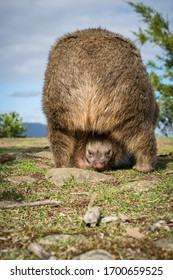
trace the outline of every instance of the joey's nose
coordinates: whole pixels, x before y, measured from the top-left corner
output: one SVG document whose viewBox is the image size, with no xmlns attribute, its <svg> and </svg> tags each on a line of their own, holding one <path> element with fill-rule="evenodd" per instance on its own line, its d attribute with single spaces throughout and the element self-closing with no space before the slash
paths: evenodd
<svg viewBox="0 0 173 280">
<path fill-rule="evenodd" d="M 105 164 L 103 163 L 97 162 L 96 161 L 93 165 L 94 168 L 100 170 L 105 168 Z"/>
</svg>

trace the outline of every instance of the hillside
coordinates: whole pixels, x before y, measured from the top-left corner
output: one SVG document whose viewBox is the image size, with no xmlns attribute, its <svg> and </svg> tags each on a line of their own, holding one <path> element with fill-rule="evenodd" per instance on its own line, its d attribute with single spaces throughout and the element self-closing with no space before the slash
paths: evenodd
<svg viewBox="0 0 173 280">
<path fill-rule="evenodd" d="M 47 126 L 43 124 L 39 123 L 29 123 L 25 122 L 27 123 L 23 123 L 23 125 L 27 126 L 28 129 L 27 130 L 25 133 L 26 135 L 26 137 L 31 138 L 40 138 L 47 137 Z"/>
</svg>

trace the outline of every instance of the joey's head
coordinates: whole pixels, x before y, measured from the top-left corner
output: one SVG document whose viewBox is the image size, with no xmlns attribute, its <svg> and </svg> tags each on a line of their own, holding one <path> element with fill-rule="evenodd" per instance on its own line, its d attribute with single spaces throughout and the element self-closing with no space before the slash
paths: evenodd
<svg viewBox="0 0 173 280">
<path fill-rule="evenodd" d="M 90 167 L 98 171 L 102 171 L 106 169 L 108 165 L 108 162 L 111 160 L 112 156 L 112 144 L 111 142 L 108 138 L 99 136 L 90 136 L 87 141 L 86 146 L 86 159 Z"/>
</svg>

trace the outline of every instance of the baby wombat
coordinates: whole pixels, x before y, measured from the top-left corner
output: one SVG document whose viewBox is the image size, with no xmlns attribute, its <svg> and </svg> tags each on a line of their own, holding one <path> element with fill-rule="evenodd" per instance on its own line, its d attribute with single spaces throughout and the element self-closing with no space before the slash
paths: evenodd
<svg viewBox="0 0 173 280">
<path fill-rule="evenodd" d="M 86 143 L 84 143 L 77 149 L 75 157 L 75 165 L 80 168 L 92 168 L 98 171 L 102 171 L 106 169 L 110 168 L 111 161 L 113 154 L 113 149 L 112 144 L 109 138 L 103 135 L 99 135 L 91 134 L 93 135 L 89 135 L 86 141 Z"/>
<path fill-rule="evenodd" d="M 43 101 L 43 108 L 47 117 L 48 125 L 48 133 L 56 167 L 64 166 L 69 167 L 76 166 L 85 168 L 87 166 L 78 163 L 83 160 L 79 151 L 87 151 L 85 160 L 91 167 L 101 169 L 102 163 L 94 167 L 93 162 L 90 158 L 89 153 L 89 144 L 86 145 L 89 134 L 101 134 L 106 135 L 107 141 L 111 141 L 112 149 L 111 162 L 116 167 L 122 164 L 130 155 L 134 157 L 135 161 L 133 168 L 143 172 L 149 172 L 153 170 L 156 162 L 156 144 L 154 130 L 158 115 L 158 108 L 148 75 L 144 66 L 139 52 L 132 42 L 119 35 L 109 31 L 98 28 L 79 31 L 66 35 L 58 40 L 51 50 L 45 77 Z M 96 142 L 94 145 L 94 158 L 96 158 L 97 151 L 105 156 L 104 144 L 100 142 L 96 149 Z"/>
</svg>

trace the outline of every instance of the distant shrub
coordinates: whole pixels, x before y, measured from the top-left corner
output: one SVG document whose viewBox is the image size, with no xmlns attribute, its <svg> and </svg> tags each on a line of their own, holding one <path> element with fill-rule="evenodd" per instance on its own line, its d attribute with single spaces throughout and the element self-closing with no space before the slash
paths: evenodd
<svg viewBox="0 0 173 280">
<path fill-rule="evenodd" d="M 5 137 L 5 138 L 20 137 L 25 137 L 27 136 L 23 134 L 27 129 L 27 127 L 23 125 L 22 124 L 22 118 L 19 114 L 15 112 L 12 112 L 8 114 L 6 113 L 0 115 L 0 138 Z"/>
</svg>

